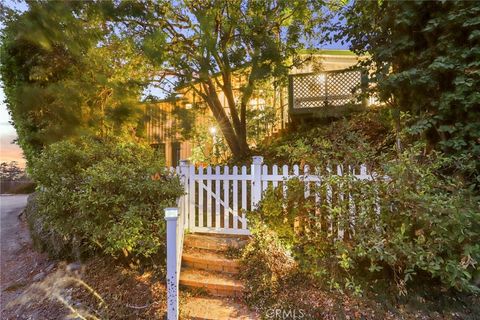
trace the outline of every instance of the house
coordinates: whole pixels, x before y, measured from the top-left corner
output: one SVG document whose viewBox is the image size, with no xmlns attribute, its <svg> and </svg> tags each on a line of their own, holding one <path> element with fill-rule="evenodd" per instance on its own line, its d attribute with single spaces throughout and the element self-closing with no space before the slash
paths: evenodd
<svg viewBox="0 0 480 320">
<path fill-rule="evenodd" d="M 248 131 L 255 133 L 249 139 L 248 143 L 253 146 L 259 139 L 276 133 L 284 129 L 293 120 L 306 116 L 310 117 L 323 115 L 333 116 L 330 111 L 344 112 L 343 107 L 349 105 L 354 97 L 354 90 L 358 90 L 362 81 L 362 73 L 358 70 L 350 70 L 362 58 L 346 50 L 324 50 L 320 52 L 305 52 L 300 56 L 306 60 L 301 66 L 291 71 L 288 85 L 275 85 L 274 81 L 267 82 L 262 88 L 258 88 L 253 94 L 248 105 L 253 127 Z M 194 162 L 202 162 L 202 157 L 197 154 L 209 155 L 216 153 L 221 153 L 220 136 L 211 112 L 207 106 L 193 89 L 191 84 L 176 87 L 177 96 L 145 105 L 146 124 L 145 128 L 148 142 L 162 153 L 168 166 L 177 165 L 180 159 L 190 159 Z M 234 83 L 237 87 L 234 92 L 239 90 L 240 85 L 245 79 L 240 70 L 235 76 Z M 226 99 L 222 91 L 218 89 L 218 97 L 229 115 Z M 189 130 L 195 127 L 202 129 L 202 133 L 197 132 L 193 136 Z M 202 135 L 212 135 L 204 141 L 195 141 Z"/>
</svg>

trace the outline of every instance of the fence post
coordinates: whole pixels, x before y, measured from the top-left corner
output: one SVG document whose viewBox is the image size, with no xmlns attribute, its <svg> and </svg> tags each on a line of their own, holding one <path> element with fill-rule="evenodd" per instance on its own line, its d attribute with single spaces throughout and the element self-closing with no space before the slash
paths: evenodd
<svg viewBox="0 0 480 320">
<path fill-rule="evenodd" d="M 189 175 L 190 169 L 189 171 L 190 164 L 189 160 L 180 160 L 180 173 L 181 181 L 184 187 L 184 191 L 185 195 L 183 198 L 184 199 L 183 210 L 185 215 L 184 218 L 184 223 L 189 230 L 189 220 L 190 222 L 189 215 L 189 191 L 190 179 Z"/>
<path fill-rule="evenodd" d="M 166 231 L 167 261 L 166 265 L 167 269 L 167 320 L 178 320 L 178 285 L 177 262 L 177 232 L 178 208 L 165 208 Z"/>
<path fill-rule="evenodd" d="M 260 202 L 262 194 L 262 171 L 263 157 L 261 156 L 255 156 L 251 158 L 253 159 L 252 166 L 252 179 L 253 183 L 252 188 L 252 209 L 256 209 L 258 207 L 258 203 Z"/>
</svg>

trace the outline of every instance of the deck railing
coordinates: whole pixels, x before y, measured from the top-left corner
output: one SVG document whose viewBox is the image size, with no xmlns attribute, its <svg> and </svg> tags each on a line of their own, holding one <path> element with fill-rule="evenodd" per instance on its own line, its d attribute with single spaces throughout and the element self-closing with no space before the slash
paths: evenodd
<svg viewBox="0 0 480 320">
<path fill-rule="evenodd" d="M 367 102 L 360 99 L 360 95 L 365 88 L 367 80 L 364 73 L 359 70 L 340 70 L 338 71 L 333 71 L 313 73 L 297 74 L 293 74 L 289 76 L 289 110 L 292 115 L 308 114 L 314 112 L 327 112 L 333 109 L 348 106 L 365 106 Z"/>
</svg>

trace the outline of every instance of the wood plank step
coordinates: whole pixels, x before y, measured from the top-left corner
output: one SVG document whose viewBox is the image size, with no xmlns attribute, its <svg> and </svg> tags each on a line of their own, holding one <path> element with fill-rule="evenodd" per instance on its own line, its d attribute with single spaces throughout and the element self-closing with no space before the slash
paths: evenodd
<svg viewBox="0 0 480 320">
<path fill-rule="evenodd" d="M 216 251 L 187 248 L 183 251 L 182 260 L 182 266 L 198 269 L 210 271 L 214 271 L 233 274 L 239 274 L 239 261 L 235 259 L 230 259 L 220 252 Z"/>
<path fill-rule="evenodd" d="M 210 294 L 216 296 L 222 296 L 239 297 L 243 296 L 244 286 L 241 281 L 228 274 L 209 271 L 187 268 L 182 268 L 180 275 L 180 285 L 192 288 L 201 288 L 205 290 Z"/>
<path fill-rule="evenodd" d="M 249 310 L 246 305 L 234 300 L 226 298 L 221 299 L 209 297 L 189 297 L 184 305 L 182 305 L 182 316 L 188 319 L 195 320 L 221 320 L 228 319 L 251 320 L 261 319 L 255 312 Z"/>
<path fill-rule="evenodd" d="M 195 248 L 218 251 L 225 251 L 230 248 L 241 249 L 248 243 L 248 236 L 239 236 L 204 234 L 194 233 L 185 235 L 184 243 L 184 247 L 188 247 Z"/>
</svg>

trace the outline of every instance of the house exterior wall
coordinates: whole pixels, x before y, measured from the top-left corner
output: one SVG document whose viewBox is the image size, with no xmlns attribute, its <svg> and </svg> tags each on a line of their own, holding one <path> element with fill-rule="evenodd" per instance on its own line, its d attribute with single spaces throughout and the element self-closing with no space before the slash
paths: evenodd
<svg viewBox="0 0 480 320">
<path fill-rule="evenodd" d="M 147 139 L 151 145 L 164 149 L 166 166 L 176 166 L 179 159 L 189 159 L 192 154 L 193 142 L 182 138 L 179 132 L 179 123 L 172 114 L 175 108 L 180 108 L 202 110 L 195 118 L 196 125 L 205 127 L 209 125 L 208 118 L 214 117 L 206 104 L 190 86 L 178 88 L 179 98 L 174 100 L 160 102 L 146 105 L 147 123 Z M 273 108 L 275 122 L 266 129 L 267 135 L 271 135 L 285 128 L 289 121 L 288 104 L 288 91 L 287 86 L 274 88 L 273 81 L 264 88 L 255 91 L 249 103 L 251 109 Z M 300 57 L 306 61 L 301 66 L 292 70 L 291 74 L 307 73 L 338 70 L 345 69 L 355 65 L 362 58 L 342 51 L 342 54 L 305 54 Z M 246 78 L 240 71 L 234 76 L 234 93 L 237 92 Z M 219 87 L 217 93 L 226 113 L 229 114 L 226 98 Z M 180 147 L 179 152 L 175 152 L 175 147 Z M 201 89 L 198 85 L 195 89 Z"/>
</svg>

